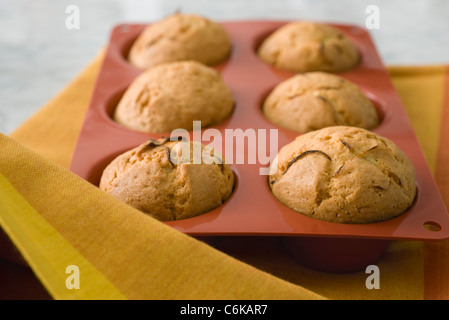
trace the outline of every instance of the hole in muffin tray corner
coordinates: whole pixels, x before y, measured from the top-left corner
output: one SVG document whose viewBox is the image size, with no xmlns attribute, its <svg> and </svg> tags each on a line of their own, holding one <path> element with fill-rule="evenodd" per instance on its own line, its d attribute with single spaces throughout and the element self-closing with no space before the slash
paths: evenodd
<svg viewBox="0 0 449 320">
<path fill-rule="evenodd" d="M 434 232 L 438 232 L 442 230 L 442 228 L 440 224 L 436 222 L 432 221 L 427 221 L 423 223 L 423 227 L 427 230 Z"/>
</svg>

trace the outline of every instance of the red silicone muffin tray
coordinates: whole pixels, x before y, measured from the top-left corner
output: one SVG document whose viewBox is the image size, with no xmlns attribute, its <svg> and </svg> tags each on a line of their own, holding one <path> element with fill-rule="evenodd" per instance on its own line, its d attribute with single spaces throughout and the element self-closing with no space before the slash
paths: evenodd
<svg viewBox="0 0 449 320">
<path fill-rule="evenodd" d="M 359 85 L 361 89 L 375 104 L 382 119 L 381 124 L 372 131 L 392 140 L 404 151 L 411 160 L 416 170 L 417 197 L 409 210 L 400 216 L 386 221 L 368 224 L 340 224 L 316 220 L 291 210 L 274 198 L 269 189 L 266 176 L 260 174 L 259 169 L 268 165 L 262 164 L 234 164 L 237 158 L 230 159 L 224 154 L 225 159 L 230 162 L 237 179 L 235 189 L 231 198 L 218 208 L 200 216 L 165 223 L 180 231 L 196 237 L 213 236 L 280 236 L 302 263 L 317 269 L 334 272 L 346 272 L 355 271 L 378 260 L 387 247 L 391 240 L 440 240 L 449 238 L 449 220 L 447 212 L 401 101 L 367 31 L 357 26 L 328 23 L 344 32 L 355 44 L 361 55 L 361 60 L 357 68 L 337 74 Z M 128 63 L 126 56 L 134 40 L 144 28 L 144 24 L 121 24 L 113 29 L 105 56 L 71 163 L 71 171 L 97 186 L 103 170 L 111 160 L 124 151 L 131 149 L 151 138 L 157 139 L 171 134 L 148 134 L 123 128 L 112 120 L 113 111 L 125 90 L 142 71 Z M 235 108 L 229 119 L 213 127 L 225 137 L 225 129 L 267 129 L 278 129 L 278 149 L 295 139 L 298 133 L 275 126 L 264 117 L 261 111 L 262 102 L 269 92 L 279 83 L 296 74 L 272 67 L 260 59 L 255 51 L 264 38 L 288 21 L 243 21 L 221 23 L 229 33 L 232 43 L 232 53 L 226 61 L 213 67 L 220 72 L 223 79 L 233 92 Z M 248 163 L 247 150 L 256 146 L 245 144 L 245 163 Z M 223 139 L 223 151 L 226 143 L 237 144 L 236 140 Z M 269 151 L 269 138 L 265 144 Z M 209 145 L 209 140 L 201 142 Z"/>
</svg>

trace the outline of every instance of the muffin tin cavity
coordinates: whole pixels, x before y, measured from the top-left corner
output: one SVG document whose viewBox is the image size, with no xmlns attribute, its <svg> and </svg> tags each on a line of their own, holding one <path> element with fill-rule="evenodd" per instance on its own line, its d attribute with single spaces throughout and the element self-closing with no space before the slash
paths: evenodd
<svg viewBox="0 0 449 320">
<path fill-rule="evenodd" d="M 274 30 L 263 39 L 257 46 L 257 54 L 262 61 L 278 69 L 296 72 L 320 71 L 335 72 L 340 72 L 350 70 L 356 68 L 360 60 L 360 53 L 357 47 L 346 34 L 339 29 L 327 24 L 304 21 L 295 21 L 283 25 Z"/>
<path fill-rule="evenodd" d="M 145 131 L 131 128 L 128 128 L 124 125 L 116 121 L 115 116 L 116 110 L 119 104 L 123 98 L 125 94 L 130 87 L 129 85 L 119 88 L 117 88 L 115 93 L 110 94 L 110 96 L 103 102 L 103 106 L 101 107 L 103 115 L 105 120 L 111 123 L 112 126 L 116 126 L 117 128 L 121 128 L 127 131 L 134 131 L 137 133 L 142 133 L 146 134 Z M 216 121 L 216 123 L 207 123 L 201 122 L 201 126 L 203 129 L 221 127 L 226 127 L 227 123 L 232 116 L 236 106 L 232 91 L 231 91 L 229 96 L 229 100 L 233 100 L 228 105 L 230 111 L 220 121 Z M 175 128 L 191 132 L 195 129 L 200 126 L 199 125 L 193 128 L 180 126 Z M 156 134 L 162 135 L 169 136 L 171 132 L 169 129 L 164 131 Z M 169 94 L 164 96 L 168 99 L 170 98 Z M 195 121 L 200 121 L 200 119 L 195 119 Z"/>
<path fill-rule="evenodd" d="M 201 121 L 201 127 L 207 127 L 221 123 L 231 115 L 234 105 L 234 100 L 231 90 L 222 79 L 219 73 L 214 69 L 195 61 L 176 61 L 155 66 L 141 73 L 129 86 L 119 102 L 114 113 L 114 120 L 125 127 L 134 130 L 151 133 L 159 133 L 170 132 L 179 128 L 190 130 L 194 129 L 194 121 Z"/>
<path fill-rule="evenodd" d="M 115 125 L 122 127 L 114 121 L 114 114 L 118 104 L 122 98 L 128 87 L 124 87 L 126 88 L 119 89 L 114 93 L 110 95 L 108 99 L 105 101 L 104 108 L 103 107 L 105 119 L 109 120 L 111 120 L 109 121 Z"/>
<path fill-rule="evenodd" d="M 416 188 L 414 168 L 405 155 L 389 140 L 365 129 L 341 126 L 322 129 L 302 135 L 281 149 L 269 177 L 269 181 L 272 193 L 282 203 L 298 212 L 320 220 L 342 223 L 371 223 L 393 218 L 405 212 L 411 205 L 415 197 Z"/>
<path fill-rule="evenodd" d="M 416 184 L 419 191 L 412 206 L 403 215 L 384 221 L 365 224 L 343 224 L 317 220 L 298 213 L 286 207 L 273 197 L 267 184 L 267 176 L 264 172 L 281 148 L 295 139 L 299 133 L 279 127 L 269 122 L 262 114 L 261 105 L 268 94 L 277 84 L 297 74 L 270 66 L 258 57 L 257 48 L 266 37 L 289 21 L 236 21 L 221 23 L 231 39 L 232 52 L 225 62 L 213 66 L 231 90 L 234 98 L 234 109 L 229 118 L 219 124 L 199 130 L 186 131 L 189 140 L 221 148 L 220 152 L 231 166 L 236 178 L 236 183 L 231 197 L 217 209 L 195 217 L 166 223 L 176 229 L 193 236 L 278 236 L 306 241 L 319 240 L 315 252 L 320 252 L 322 257 L 328 253 L 319 249 L 323 241 L 332 242 L 337 238 L 350 240 L 342 242 L 357 245 L 356 239 L 380 244 L 375 249 L 365 248 L 374 254 L 367 261 L 371 262 L 379 257 L 376 252 L 385 250 L 385 244 L 392 240 L 439 240 L 449 238 L 449 217 L 410 122 L 400 99 L 379 56 L 368 32 L 358 26 L 338 24 L 328 24 L 343 32 L 355 45 L 360 55 L 358 66 L 337 74 L 357 85 L 375 106 L 382 121 L 372 131 L 393 141 L 410 159 L 416 171 Z M 124 151 L 132 149 L 150 139 L 158 139 L 171 133 L 155 134 L 139 132 L 122 127 L 114 122 L 111 117 L 117 104 L 127 87 L 142 71 L 131 65 L 126 59 L 130 47 L 147 25 L 141 24 L 128 24 L 115 27 L 112 31 L 109 43 L 73 157 L 71 165 L 71 171 L 97 186 L 103 170 L 111 160 Z M 345 270 L 350 271 L 350 266 L 343 266 Z M 301 250 L 302 244 L 298 244 L 296 249 Z"/>
<path fill-rule="evenodd" d="M 141 69 L 146 69 L 164 63 L 185 60 L 193 60 L 208 65 L 215 65 L 220 63 L 227 59 L 231 48 L 229 36 L 221 25 L 204 17 L 197 15 L 176 13 L 161 20 L 149 25 L 141 32 L 132 45 L 128 53 L 127 59 L 133 65 Z"/>
<path fill-rule="evenodd" d="M 231 196 L 234 185 L 234 175 L 229 165 L 222 162 L 219 156 L 208 153 L 210 160 L 221 161 L 217 163 L 203 162 L 195 165 L 195 149 L 205 154 L 205 146 L 189 142 L 161 138 L 157 140 L 150 140 L 119 156 L 106 167 L 101 178 L 99 186 L 104 191 L 149 215 L 161 221 L 174 221 L 190 218 L 211 211 L 219 206 Z"/>
<path fill-rule="evenodd" d="M 373 130 L 380 126 L 385 114 L 378 98 L 369 92 L 353 83 L 349 83 L 341 77 L 335 78 L 331 73 L 315 72 L 295 75 L 282 81 L 264 92 L 260 104 L 260 111 L 268 121 L 272 122 L 275 126 L 297 132 L 298 135 L 330 126 L 342 125 L 357 126 L 369 130 Z M 299 121 L 302 116 L 308 120 L 299 125 Z M 352 103 L 353 98 L 358 102 Z M 322 120 L 327 117 L 328 122 Z"/>
</svg>

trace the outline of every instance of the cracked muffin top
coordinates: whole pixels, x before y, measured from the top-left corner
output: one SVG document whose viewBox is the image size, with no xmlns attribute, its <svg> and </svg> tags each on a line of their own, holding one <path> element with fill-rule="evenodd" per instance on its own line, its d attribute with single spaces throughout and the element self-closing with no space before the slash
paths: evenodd
<svg viewBox="0 0 449 320">
<path fill-rule="evenodd" d="M 359 60 L 359 53 L 356 47 L 342 32 L 335 28 L 327 25 L 311 22 L 291 22 L 279 28 L 265 39 L 258 50 L 258 54 L 261 59 L 273 66 L 278 68 L 295 72 L 319 71 L 338 72 L 350 69 L 356 66 Z"/>
<path fill-rule="evenodd" d="M 231 44 L 230 39 L 226 31 L 221 25 L 203 17 L 196 15 L 183 14 L 177 13 L 153 24 L 148 25 L 136 40 L 132 46 L 128 55 L 129 62 L 138 68 L 145 69 L 162 63 L 185 60 L 194 60 L 207 65 L 215 65 L 225 60 L 229 55 L 231 48 Z"/>
<path fill-rule="evenodd" d="M 233 110 L 234 104 L 232 93 L 216 70 L 195 61 L 181 61 L 158 65 L 143 72 L 132 82 L 120 100 L 114 113 L 114 120 L 124 127 L 134 130 L 151 133 L 167 133 L 179 128 L 187 130 L 193 129 L 193 121 L 201 121 L 201 127 L 216 125 L 229 117 Z"/>
<path fill-rule="evenodd" d="M 116 157 L 104 170 L 99 186 L 104 191 L 145 213 L 161 221 L 171 221 L 189 218 L 203 214 L 219 206 L 231 196 L 234 185 L 234 175 L 229 165 L 224 163 L 220 157 L 214 155 L 214 151 L 206 146 L 197 143 L 200 148 L 196 149 L 193 142 L 177 141 L 172 141 L 168 138 L 162 138 L 158 140 L 151 140 Z M 201 150 L 201 161 L 194 160 L 194 150 Z M 205 157 L 209 158 L 206 162 Z"/>
<path fill-rule="evenodd" d="M 263 103 L 263 112 L 266 118 L 276 125 L 302 133 L 331 126 L 352 126 L 371 129 L 379 125 L 379 116 L 373 104 L 363 93 L 356 84 L 336 75 L 323 72 L 310 72 L 296 75 L 280 83 L 272 90 Z"/>
<path fill-rule="evenodd" d="M 402 214 L 412 205 L 416 192 L 414 167 L 406 155 L 390 140 L 367 130 L 353 127 L 337 126 L 315 131 L 299 136 L 292 142 L 281 149 L 272 165 L 268 183 L 274 196 L 286 206 L 304 215 L 321 220 L 339 223 L 371 223 L 389 219 Z"/>
</svg>

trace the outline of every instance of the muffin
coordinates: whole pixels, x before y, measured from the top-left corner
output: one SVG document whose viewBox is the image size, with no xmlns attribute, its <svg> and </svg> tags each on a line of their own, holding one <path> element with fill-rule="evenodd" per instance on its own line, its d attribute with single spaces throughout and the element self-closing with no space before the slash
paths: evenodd
<svg viewBox="0 0 449 320">
<path fill-rule="evenodd" d="M 258 49 L 258 54 L 261 59 L 273 66 L 282 69 L 297 72 L 317 71 L 338 72 L 350 69 L 356 66 L 359 60 L 359 53 L 355 45 L 341 32 L 337 29 L 327 25 L 310 22 L 291 22 L 281 27 L 266 38 Z"/>
<path fill-rule="evenodd" d="M 190 131 L 193 127 L 193 121 L 201 121 L 202 127 L 218 124 L 228 117 L 232 112 L 234 104 L 232 92 L 215 69 L 194 61 L 181 61 L 158 65 L 145 71 L 134 80 L 123 95 L 114 112 L 114 120 L 121 125 L 130 129 L 150 133 L 164 133 L 180 128 Z"/>
<path fill-rule="evenodd" d="M 321 220 L 338 223 L 357 224 L 371 223 L 389 219 L 402 214 L 412 205 L 416 192 L 414 167 L 405 154 L 391 141 L 384 137 L 364 129 L 344 126 L 326 128 L 301 135 L 280 150 L 271 167 L 268 183 L 274 196 L 286 206 L 304 215 Z"/>
<path fill-rule="evenodd" d="M 311 72 L 296 75 L 278 84 L 271 92 L 263 103 L 263 112 L 267 119 L 278 126 L 302 133 L 331 126 L 354 126 L 369 129 L 376 127 L 379 123 L 379 116 L 373 104 L 361 91 L 357 85 L 336 75 L 323 72 Z"/>
<path fill-rule="evenodd" d="M 231 44 L 230 39 L 225 29 L 219 24 L 197 15 L 181 14 L 177 13 L 146 27 L 133 44 L 129 52 L 128 57 L 129 62 L 138 68 L 145 69 L 162 63 L 186 60 L 194 60 L 207 65 L 213 65 L 221 62 L 228 58 L 231 48 Z"/>
<path fill-rule="evenodd" d="M 203 214 L 219 206 L 231 196 L 234 185 L 234 175 L 228 164 L 223 163 L 222 159 L 204 145 L 197 143 L 197 147 L 203 154 L 203 160 L 194 160 L 195 143 L 183 141 L 171 141 L 168 137 L 157 140 L 151 140 L 118 156 L 107 166 L 102 175 L 99 187 L 107 193 L 119 199 L 141 211 L 161 221 L 169 221 L 185 219 Z M 204 157 L 208 157 L 207 162 Z"/>
</svg>

